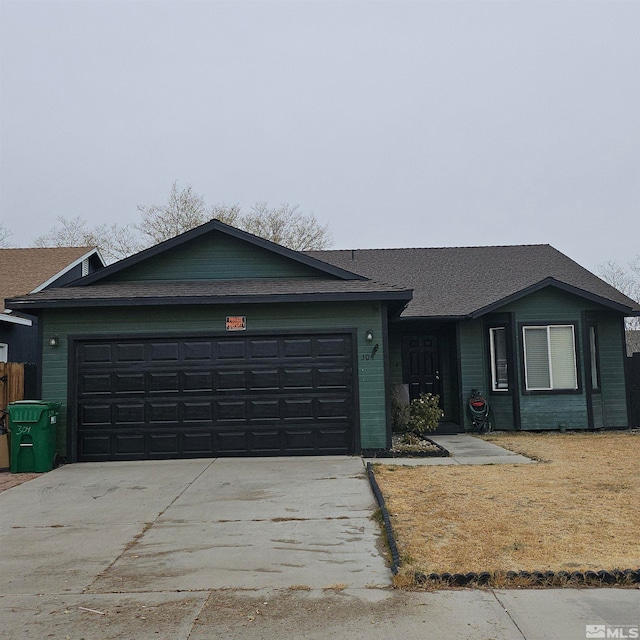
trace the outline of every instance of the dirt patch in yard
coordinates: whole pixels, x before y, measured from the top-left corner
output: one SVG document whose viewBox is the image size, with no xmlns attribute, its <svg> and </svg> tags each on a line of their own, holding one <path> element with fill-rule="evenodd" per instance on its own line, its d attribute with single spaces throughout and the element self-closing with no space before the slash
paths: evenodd
<svg viewBox="0 0 640 640">
<path fill-rule="evenodd" d="M 19 473 L 15 474 L 8 472 L 0 472 L 0 492 L 4 491 L 24 483 L 37 477 L 42 474 L 36 473 Z"/>
<path fill-rule="evenodd" d="M 640 568 L 640 508 L 640 432 L 591 433 L 491 434 L 486 440 L 543 462 L 528 465 L 440 466 L 398 467 L 379 465 L 375 467 L 376 477 L 387 502 L 404 568 L 400 576 L 413 574 L 523 571 L 590 571 Z"/>
</svg>

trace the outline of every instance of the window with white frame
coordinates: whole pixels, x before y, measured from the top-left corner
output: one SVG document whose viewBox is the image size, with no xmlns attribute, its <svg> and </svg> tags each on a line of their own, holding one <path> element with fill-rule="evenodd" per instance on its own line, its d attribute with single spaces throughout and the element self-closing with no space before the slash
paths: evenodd
<svg viewBox="0 0 640 640">
<path fill-rule="evenodd" d="M 508 376 L 506 327 L 491 327 L 489 331 L 490 346 L 492 391 L 500 392 L 509 390 Z"/>
<path fill-rule="evenodd" d="M 544 326 L 523 326 L 525 382 L 526 389 L 530 391 L 571 390 L 578 390 L 578 382 L 575 343 L 575 331 L 573 325 L 548 325 Z"/>
<path fill-rule="evenodd" d="M 4 343 L 0 343 L 0 362 L 8 362 L 8 344 Z"/>
</svg>

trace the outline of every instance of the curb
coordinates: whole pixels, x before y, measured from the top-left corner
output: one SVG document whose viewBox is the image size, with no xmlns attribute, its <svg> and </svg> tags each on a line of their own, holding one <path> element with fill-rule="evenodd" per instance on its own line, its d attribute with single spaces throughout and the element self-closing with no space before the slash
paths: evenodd
<svg viewBox="0 0 640 640">
<path fill-rule="evenodd" d="M 389 515 L 384 498 L 377 483 L 371 463 L 367 462 L 366 468 L 370 483 L 377 502 L 380 508 L 382 514 L 387 541 L 391 555 L 392 560 L 391 569 L 393 575 L 397 575 L 400 565 L 400 559 Z"/>
<path fill-rule="evenodd" d="M 599 586 L 630 585 L 640 583 L 640 569 L 636 570 L 627 569 L 625 570 L 572 572 L 560 571 L 537 571 L 529 572 L 525 571 L 491 572 L 470 573 L 462 574 L 458 573 L 452 574 L 446 572 L 441 574 L 433 573 L 429 574 L 415 573 L 415 579 L 417 584 L 439 583 L 454 587 L 470 586 L 486 586 L 494 579 L 510 582 L 524 581 L 534 586 L 548 587 L 565 585 L 569 583 L 584 586 Z"/>
</svg>

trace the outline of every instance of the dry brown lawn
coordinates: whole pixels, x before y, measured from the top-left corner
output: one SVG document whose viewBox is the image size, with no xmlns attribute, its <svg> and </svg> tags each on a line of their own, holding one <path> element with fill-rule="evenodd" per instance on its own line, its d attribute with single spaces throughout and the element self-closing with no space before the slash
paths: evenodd
<svg viewBox="0 0 640 640">
<path fill-rule="evenodd" d="M 399 467 L 380 465 L 375 467 L 376 478 L 386 499 L 405 572 L 440 573 L 527 571 L 585 571 L 639 569 L 640 563 L 640 434 L 627 432 L 603 433 L 492 434 L 486 438 L 496 444 L 542 461 L 537 464 L 520 465 Z"/>
</svg>

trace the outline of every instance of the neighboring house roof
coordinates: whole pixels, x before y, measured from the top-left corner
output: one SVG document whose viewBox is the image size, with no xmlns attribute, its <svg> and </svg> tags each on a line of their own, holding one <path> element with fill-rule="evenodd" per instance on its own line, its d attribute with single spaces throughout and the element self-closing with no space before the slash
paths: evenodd
<svg viewBox="0 0 640 640">
<path fill-rule="evenodd" d="M 545 286 L 554 286 L 588 298 L 629 315 L 640 315 L 640 306 L 635 302 L 554 248 L 549 245 L 519 245 L 513 246 L 344 250 L 313 251 L 306 254 L 368 277 L 413 289 L 413 298 L 402 314 L 402 318 L 454 318 L 479 316 Z"/>
<path fill-rule="evenodd" d="M 5 309 L 5 299 L 12 297 L 42 290 L 87 258 L 97 253 L 97 249 L 90 247 L 62 247 L 60 248 L 6 248 L 0 249 L 0 296 L 1 312 Z"/>
<path fill-rule="evenodd" d="M 313 301 L 372 300 L 398 301 L 401 307 L 411 298 L 411 290 L 364 279 L 350 280 L 307 278 L 285 279 L 210 280 L 165 282 L 121 282 L 48 289 L 34 294 L 13 298 L 10 303 L 12 308 L 25 310 L 52 307 L 77 307 L 102 306 L 107 303 L 111 306 L 186 304 L 208 304 L 224 302 L 245 303 Z"/>
</svg>

